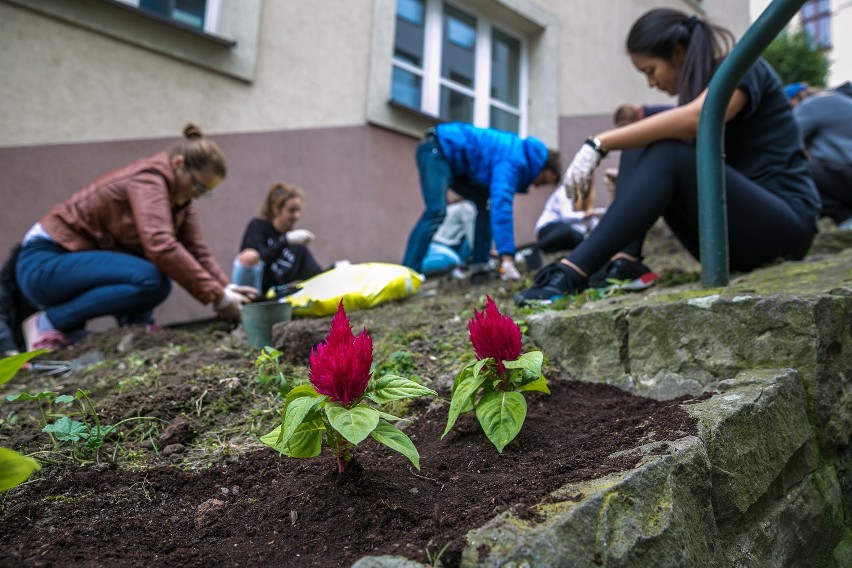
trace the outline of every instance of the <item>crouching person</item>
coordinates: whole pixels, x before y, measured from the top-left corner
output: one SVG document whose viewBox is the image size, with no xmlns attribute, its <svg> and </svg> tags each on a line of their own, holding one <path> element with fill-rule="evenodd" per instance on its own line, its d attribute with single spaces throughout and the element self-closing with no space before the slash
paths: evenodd
<svg viewBox="0 0 852 568">
<path fill-rule="evenodd" d="M 203 241 L 193 201 L 211 194 L 227 173 L 224 157 L 217 144 L 202 136 L 199 128 L 190 124 L 184 130 L 184 137 L 165 151 L 143 158 L 99 178 L 56 206 L 26 233 L 16 266 L 16 279 L 22 293 L 39 310 L 23 323 L 27 350 L 43 348 L 54 349 L 65 346 L 84 335 L 87 320 L 103 316 L 114 316 L 119 325 L 140 324 L 154 325 L 153 309 L 168 297 L 173 279 L 201 303 L 212 304 L 220 318 L 237 322 L 240 317 L 240 306 L 250 300 L 254 289 L 232 285 Z"/>
</svg>

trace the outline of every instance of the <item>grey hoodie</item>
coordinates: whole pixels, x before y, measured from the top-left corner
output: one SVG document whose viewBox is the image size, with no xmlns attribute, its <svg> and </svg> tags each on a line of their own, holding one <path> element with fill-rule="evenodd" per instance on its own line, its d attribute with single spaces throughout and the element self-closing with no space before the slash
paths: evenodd
<svg viewBox="0 0 852 568">
<path fill-rule="evenodd" d="M 807 98 L 795 108 L 794 114 L 802 132 L 802 140 L 812 159 L 816 161 L 837 164 L 852 165 L 852 85 L 848 81 L 835 89 L 825 91 L 817 95 Z"/>
</svg>

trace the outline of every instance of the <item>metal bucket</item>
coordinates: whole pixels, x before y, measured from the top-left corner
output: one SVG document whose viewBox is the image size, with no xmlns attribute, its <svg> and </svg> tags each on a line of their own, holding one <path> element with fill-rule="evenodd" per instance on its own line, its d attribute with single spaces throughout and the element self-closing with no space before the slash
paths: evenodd
<svg viewBox="0 0 852 568">
<path fill-rule="evenodd" d="M 242 321 L 249 345 L 256 348 L 262 348 L 271 344 L 272 340 L 272 330 L 274 323 L 292 320 L 292 307 L 289 302 L 271 301 L 250 303 L 242 305 Z"/>
</svg>

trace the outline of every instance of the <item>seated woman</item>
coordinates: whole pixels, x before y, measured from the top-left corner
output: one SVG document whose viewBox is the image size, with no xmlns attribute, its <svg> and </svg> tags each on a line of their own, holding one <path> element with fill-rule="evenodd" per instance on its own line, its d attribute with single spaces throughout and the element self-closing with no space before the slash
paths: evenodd
<svg viewBox="0 0 852 568">
<path fill-rule="evenodd" d="M 427 275 L 442 274 L 452 271 L 467 264 L 471 253 L 471 244 L 474 238 L 474 229 L 477 212 L 475 206 L 471 201 L 465 200 L 458 194 L 450 190 L 447 194 L 447 215 L 432 239 L 422 264 L 423 273 Z"/>
<path fill-rule="evenodd" d="M 276 286 L 292 284 L 315 276 L 323 271 L 306 246 L 315 238 L 309 230 L 294 228 L 301 216 L 304 205 L 304 190 L 293 185 L 276 182 L 268 190 L 259 218 L 253 219 L 247 227 L 242 240 L 241 250 L 234 261 L 231 279 L 235 282 L 250 287 L 262 292 Z"/>
<path fill-rule="evenodd" d="M 167 150 L 124 166 L 96 180 L 56 206 L 26 233 L 16 264 L 16 280 L 22 294 L 38 311 L 23 323 L 27 350 L 43 348 L 53 349 L 67 345 L 82 335 L 87 321 L 102 316 L 114 316 L 120 324 L 154 324 L 152 312 L 170 294 L 172 278 L 203 304 L 211 303 L 221 318 L 236 321 L 240 320 L 240 306 L 250 300 L 253 290 L 231 284 L 203 241 L 192 200 L 211 194 L 227 173 L 224 157 L 217 144 L 202 136 L 199 128 L 191 124 L 184 129 L 185 138 L 174 143 Z"/>
<path fill-rule="evenodd" d="M 605 210 L 601 208 L 592 208 L 594 197 L 592 190 L 582 204 L 568 196 L 563 186 L 557 186 L 547 201 L 542 212 L 535 225 L 535 232 L 537 239 L 535 248 L 548 253 L 574 249 L 598 223 Z"/>
<path fill-rule="evenodd" d="M 649 86 L 679 97 L 679 106 L 586 139 L 562 178 L 569 192 L 581 196 L 588 192 L 593 172 L 610 150 L 622 150 L 615 198 L 595 230 L 564 258 L 539 270 L 532 287 L 516 295 L 517 304 L 544 302 L 584 290 L 596 281 L 641 281 L 651 272 L 641 263 L 644 235 L 661 215 L 686 249 L 697 259 L 699 252 L 698 207 L 695 140 L 709 81 L 733 42 L 733 34 L 704 20 L 673 9 L 659 8 L 647 12 L 633 24 L 625 46 L 635 68 L 647 78 Z M 730 250 L 730 269 L 746 272 L 781 259 L 802 259 L 807 252 L 817 231 L 820 203 L 800 141 L 798 129 L 777 73 L 761 58 L 740 79 L 727 105 L 724 146 L 727 220 L 727 238 Z"/>
</svg>

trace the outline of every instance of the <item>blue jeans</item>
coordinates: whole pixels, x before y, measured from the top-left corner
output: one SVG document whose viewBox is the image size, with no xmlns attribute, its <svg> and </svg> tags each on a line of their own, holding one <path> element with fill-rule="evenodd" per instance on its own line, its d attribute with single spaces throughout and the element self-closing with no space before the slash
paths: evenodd
<svg viewBox="0 0 852 568">
<path fill-rule="evenodd" d="M 153 309 L 167 298 L 171 290 L 171 281 L 149 261 L 144 258 L 124 253 L 100 250 L 72 252 L 47 239 L 35 238 L 22 248 L 16 267 L 16 276 L 20 290 L 31 303 L 44 311 L 55 328 L 66 333 L 84 328 L 88 320 L 103 316 L 114 316 L 120 325 L 153 323 Z"/>
<path fill-rule="evenodd" d="M 425 206 L 425 210 L 410 234 L 402 264 L 418 272 L 423 272 L 423 261 L 426 256 L 431 240 L 446 216 L 447 200 L 447 191 L 450 187 L 465 198 L 474 202 L 477 208 L 473 248 L 473 263 L 486 263 L 489 258 L 491 240 L 490 219 L 487 208 L 488 192 L 465 183 L 454 176 L 436 140 L 426 138 L 417 146 L 416 160 L 420 177 L 421 190 Z"/>
</svg>

